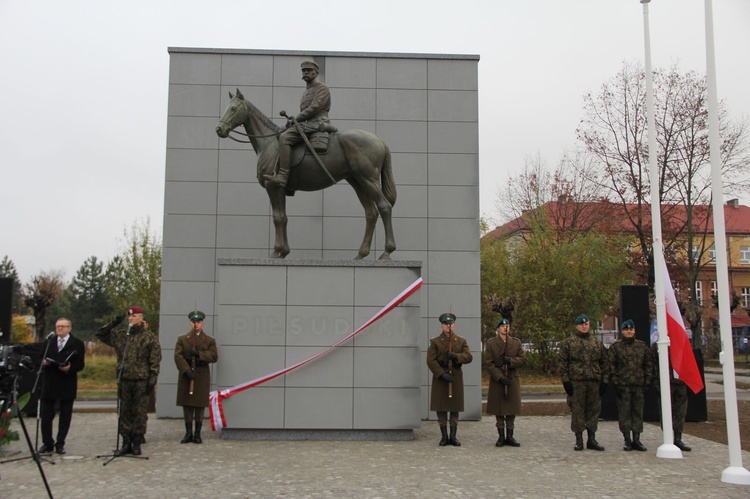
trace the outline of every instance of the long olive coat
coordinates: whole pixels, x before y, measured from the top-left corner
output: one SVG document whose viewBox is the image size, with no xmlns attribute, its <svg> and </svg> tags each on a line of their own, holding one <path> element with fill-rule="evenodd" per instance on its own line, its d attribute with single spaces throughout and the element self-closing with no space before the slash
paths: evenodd
<svg viewBox="0 0 750 499">
<path fill-rule="evenodd" d="M 449 383 L 439 378 L 442 374 L 448 371 L 448 360 L 447 355 L 449 348 L 449 338 L 445 333 L 441 333 L 439 337 L 431 338 L 426 357 L 428 367 L 433 374 L 431 394 L 430 411 L 460 412 L 464 410 L 464 389 L 462 367 L 454 364 L 452 368 L 452 373 L 454 380 L 452 384 L 452 397 L 449 397 Z M 464 365 L 470 363 L 473 359 L 466 339 L 453 333 L 451 343 L 451 349 L 458 357 L 457 364 Z"/>
<path fill-rule="evenodd" d="M 214 338 L 203 332 L 196 336 L 193 331 L 178 337 L 174 352 L 174 359 L 179 373 L 176 405 L 181 406 L 207 407 L 209 403 L 210 379 L 210 368 L 209 364 L 218 361 L 217 347 Z M 190 379 L 185 374 L 191 367 L 191 358 L 190 353 L 193 348 L 199 350 L 200 356 L 196 361 L 194 390 L 192 395 L 189 394 Z M 192 345 L 195 336 L 195 347 Z"/>
<path fill-rule="evenodd" d="M 486 341 L 484 363 L 490 378 L 486 411 L 487 415 L 519 415 L 521 408 L 521 389 L 520 376 L 517 369 L 526 364 L 526 356 L 523 350 L 521 341 L 517 338 L 507 335 L 507 352 L 506 343 L 499 335 Z M 499 380 L 505 375 L 512 381 L 508 388 L 508 399 L 504 395 L 504 385 Z M 507 375 L 504 369 L 503 360 L 505 356 L 510 357 L 511 361 L 507 368 Z"/>
</svg>

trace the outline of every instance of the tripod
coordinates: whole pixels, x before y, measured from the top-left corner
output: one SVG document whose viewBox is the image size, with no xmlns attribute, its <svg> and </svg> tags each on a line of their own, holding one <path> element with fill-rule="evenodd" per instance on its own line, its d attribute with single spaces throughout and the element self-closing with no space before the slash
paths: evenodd
<svg viewBox="0 0 750 499">
<path fill-rule="evenodd" d="M 17 389 L 18 377 L 16 374 L 13 379 L 13 384 L 10 396 L 2 394 L 0 397 L 9 402 L 12 408 L 16 408 L 16 414 L 20 423 L 28 446 L 31 453 L 30 458 L 33 458 L 36 463 L 38 468 L 47 492 L 50 499 L 54 498 L 53 496 L 44 472 L 39 454 L 33 446 L 21 412 L 23 411 L 17 410 Z M 10 461 L 15 461 L 19 459 L 15 459 Z"/>
<path fill-rule="evenodd" d="M 128 332 L 127 338 L 118 370 L 117 383 L 118 388 L 117 393 L 117 432 L 115 449 L 112 454 L 98 455 L 95 457 L 100 458 L 109 458 L 102 464 L 105 466 L 117 457 L 126 457 L 140 459 L 148 459 L 148 456 L 139 456 L 119 452 L 120 446 L 120 433 L 122 402 L 122 375 L 124 367 L 124 362 L 128 349 L 130 340 L 130 336 Z"/>
<path fill-rule="evenodd" d="M 41 407 L 41 394 L 36 393 L 42 371 L 44 359 L 46 358 L 49 347 L 49 343 L 48 339 L 45 343 L 45 347 L 42 355 L 40 364 L 38 369 L 33 387 L 30 393 L 33 394 L 37 394 L 36 427 L 35 439 L 33 449 L 38 449 L 39 434 Z M 33 452 L 32 455 L 23 457 L 0 461 L 0 464 L 17 461 L 25 459 L 30 459 L 34 458 Z M 45 457 L 43 457 L 37 452 L 35 452 L 38 458 L 54 466 L 55 462 Z"/>
</svg>

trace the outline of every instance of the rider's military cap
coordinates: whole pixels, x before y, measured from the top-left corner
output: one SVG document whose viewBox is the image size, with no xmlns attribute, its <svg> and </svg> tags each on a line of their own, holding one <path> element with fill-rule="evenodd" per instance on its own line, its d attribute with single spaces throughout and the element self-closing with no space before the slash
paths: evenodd
<svg viewBox="0 0 750 499">
<path fill-rule="evenodd" d="M 314 69 L 319 72 L 319 67 L 315 62 L 311 61 L 305 61 L 301 63 L 301 69 Z"/>
</svg>

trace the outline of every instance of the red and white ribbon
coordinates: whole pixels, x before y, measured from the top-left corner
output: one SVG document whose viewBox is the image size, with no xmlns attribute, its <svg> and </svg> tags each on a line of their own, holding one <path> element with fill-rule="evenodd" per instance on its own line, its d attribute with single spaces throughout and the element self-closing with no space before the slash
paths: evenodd
<svg viewBox="0 0 750 499">
<path fill-rule="evenodd" d="M 221 391 L 212 391 L 209 395 L 209 413 L 212 430 L 217 431 L 227 426 L 222 404 L 223 400 L 243 391 L 263 384 L 311 362 L 323 356 L 352 338 L 384 316 L 401 303 L 423 285 L 423 281 L 420 277 L 357 329 L 328 348 L 305 360 L 283 369 Z"/>
</svg>

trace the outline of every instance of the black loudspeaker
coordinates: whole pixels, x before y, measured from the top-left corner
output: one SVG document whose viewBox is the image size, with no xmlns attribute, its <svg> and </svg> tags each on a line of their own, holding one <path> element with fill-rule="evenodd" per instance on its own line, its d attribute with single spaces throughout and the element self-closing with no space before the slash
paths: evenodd
<svg viewBox="0 0 750 499">
<path fill-rule="evenodd" d="M 643 341 L 650 346 L 650 331 L 649 292 L 648 286 L 632 285 L 624 285 L 620 287 L 620 298 L 619 305 L 620 313 L 618 326 L 624 321 L 630 319 L 635 323 L 636 334 L 636 338 Z M 600 417 L 605 420 L 618 420 L 616 397 L 614 387 L 609 387 L 602 399 L 602 407 Z"/>
<path fill-rule="evenodd" d="M 2 336 L 0 336 L 0 343 L 9 343 L 11 336 L 12 314 L 12 305 L 13 289 L 14 279 L 5 277 L 7 278 L 0 278 L 0 331 L 2 331 Z"/>
</svg>

